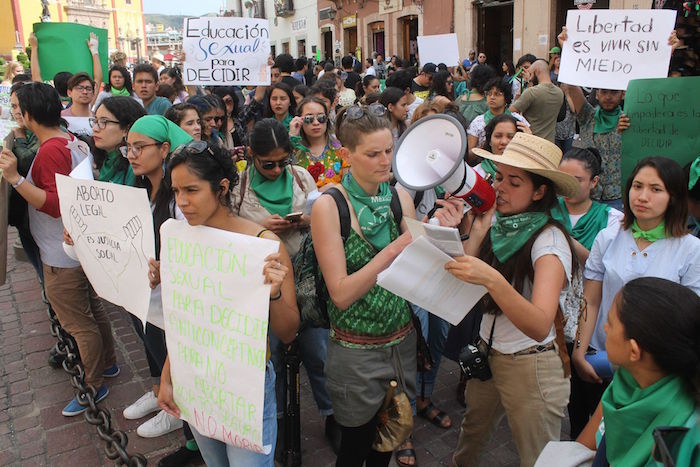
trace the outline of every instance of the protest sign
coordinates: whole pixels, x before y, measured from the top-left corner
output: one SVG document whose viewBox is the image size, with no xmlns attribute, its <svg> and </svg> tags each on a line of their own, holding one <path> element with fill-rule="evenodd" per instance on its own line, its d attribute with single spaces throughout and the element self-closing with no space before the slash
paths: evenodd
<svg viewBox="0 0 700 467">
<path fill-rule="evenodd" d="M 160 270 L 166 337 L 175 402 L 179 407 L 182 418 L 204 435 L 234 446 L 257 452 L 270 453 L 272 445 L 262 445 L 262 429 L 270 286 L 264 284 L 263 267 L 265 257 L 279 249 L 279 242 L 202 226 L 190 226 L 187 222 L 170 219 L 161 226 Z"/>
<path fill-rule="evenodd" d="M 676 12 L 671 10 L 568 10 L 566 24 L 568 37 L 563 46 L 558 80 L 563 83 L 605 89 L 626 90 L 629 81 L 633 79 L 667 77 L 672 47 L 668 43 L 668 39 L 675 26 Z"/>
<path fill-rule="evenodd" d="M 63 224 L 73 240 L 75 252 L 88 279 L 98 295 L 106 300 L 123 307 L 146 324 L 151 292 L 148 280 L 148 258 L 155 258 L 155 247 L 152 215 L 146 190 L 98 181 L 77 179 L 57 174 L 56 181 Z"/>
<path fill-rule="evenodd" d="M 89 122 L 89 117 L 84 117 L 64 116 L 62 117 L 68 124 L 68 130 L 72 133 L 79 136 L 93 136 L 92 127 Z"/>
<path fill-rule="evenodd" d="M 86 42 L 92 33 L 96 34 L 99 42 L 98 50 L 104 78 L 108 77 L 108 43 L 107 30 L 68 22 L 55 23 L 51 22 L 34 23 L 33 29 L 38 41 L 38 55 L 41 74 L 41 78 L 46 81 L 53 80 L 56 73 L 68 71 L 72 73 L 85 72 L 94 78 L 93 73 L 93 62 L 92 55 Z"/>
<path fill-rule="evenodd" d="M 460 59 L 456 34 L 438 34 L 440 35 L 417 36 L 417 42 L 419 57 L 421 65 L 430 62 L 436 64 L 443 63 L 450 67 L 460 63 Z"/>
<path fill-rule="evenodd" d="M 625 99 L 624 113 L 630 118 L 630 128 L 622 132 L 622 182 L 623 186 L 638 161 L 646 157 L 659 155 L 674 159 L 682 166 L 694 160 L 700 153 L 700 93 L 700 76 L 691 77 L 633 80 L 629 84 Z"/>
<path fill-rule="evenodd" d="M 183 79 L 185 84 L 196 85 L 270 85 L 270 72 L 268 64 L 268 58 L 270 54 L 270 41 L 269 24 L 267 20 L 255 18 L 225 17 L 203 17 L 201 18 L 185 18 L 184 25 L 183 48 L 185 52 Z"/>
</svg>

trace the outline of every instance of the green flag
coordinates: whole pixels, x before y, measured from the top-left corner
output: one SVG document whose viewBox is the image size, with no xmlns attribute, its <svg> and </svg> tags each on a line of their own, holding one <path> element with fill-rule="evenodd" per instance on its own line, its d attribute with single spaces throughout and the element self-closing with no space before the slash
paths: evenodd
<svg viewBox="0 0 700 467">
<path fill-rule="evenodd" d="M 108 77 L 108 30 L 68 22 L 60 23 L 46 22 L 48 23 L 33 23 L 33 29 L 38 41 L 38 56 L 43 80 L 52 80 L 56 73 L 67 71 L 73 73 L 86 72 L 94 79 L 92 57 L 86 41 L 89 37 L 91 32 L 96 34 L 99 41 L 98 49 L 104 77 Z"/>
<path fill-rule="evenodd" d="M 316 61 L 319 62 L 321 61 L 321 51 L 318 47 L 316 50 Z"/>
</svg>

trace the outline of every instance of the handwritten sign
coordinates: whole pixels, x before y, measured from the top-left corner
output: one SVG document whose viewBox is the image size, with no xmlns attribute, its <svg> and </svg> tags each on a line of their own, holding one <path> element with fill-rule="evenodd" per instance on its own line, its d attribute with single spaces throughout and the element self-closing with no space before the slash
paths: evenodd
<svg viewBox="0 0 700 467">
<path fill-rule="evenodd" d="M 155 246 L 152 216 L 146 190 L 98 181 L 76 179 L 57 174 L 56 181 L 63 224 L 73 240 L 74 248 L 83 269 L 95 291 L 100 297 L 124 308 L 145 323 L 147 319 L 151 292 L 148 282 L 148 259 L 155 257 Z"/>
<path fill-rule="evenodd" d="M 278 242 L 202 226 L 191 226 L 185 221 L 168 220 L 161 227 L 161 281 L 166 337 L 175 401 L 180 409 L 182 418 L 204 435 L 237 447 L 261 453 L 270 453 L 272 446 L 262 446 L 262 429 L 270 286 L 265 284 L 262 272 L 265 257 L 279 249 Z"/>
<path fill-rule="evenodd" d="M 417 36 L 417 44 L 421 65 L 429 62 L 436 64 L 443 63 L 450 66 L 460 63 L 459 56 L 459 52 L 457 38 L 456 34 L 438 34 L 440 35 Z"/>
<path fill-rule="evenodd" d="M 569 10 L 566 23 L 568 39 L 563 45 L 559 77 L 559 81 L 568 84 L 606 89 L 626 90 L 629 81 L 633 79 L 667 77 L 672 48 L 668 44 L 668 39 L 675 25 L 676 12 L 672 10 Z"/>
<path fill-rule="evenodd" d="M 92 127 L 89 122 L 89 117 L 83 117 L 65 116 L 61 117 L 68 123 L 68 130 L 75 135 L 82 136 L 93 136 Z"/>
<path fill-rule="evenodd" d="M 660 155 L 674 159 L 682 166 L 694 160 L 700 153 L 700 95 L 697 91 L 700 87 L 700 77 L 691 77 L 635 80 L 630 82 L 626 95 L 624 113 L 630 117 L 630 128 L 622 133 L 622 183 L 624 184 L 638 161 L 648 156 Z"/>
<path fill-rule="evenodd" d="M 204 17 L 200 18 L 185 18 L 184 24 L 183 48 L 186 54 L 183 77 L 185 84 L 200 85 L 270 85 L 270 73 L 267 61 L 270 53 L 270 41 L 269 24 L 267 20 L 255 18 L 225 17 Z"/>
</svg>

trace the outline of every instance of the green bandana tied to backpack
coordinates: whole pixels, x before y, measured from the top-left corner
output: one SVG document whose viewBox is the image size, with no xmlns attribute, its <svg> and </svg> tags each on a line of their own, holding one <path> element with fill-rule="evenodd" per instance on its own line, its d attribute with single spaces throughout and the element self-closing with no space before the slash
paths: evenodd
<svg viewBox="0 0 700 467">
<path fill-rule="evenodd" d="M 538 232 L 547 222 L 549 218 L 549 214 L 542 212 L 526 212 L 508 216 L 503 216 L 496 213 L 496 221 L 492 226 L 490 230 L 490 236 L 494 254 L 501 263 L 505 263 L 508 259 L 525 245 L 534 233 Z"/>
<path fill-rule="evenodd" d="M 391 212 L 390 205 L 392 197 L 388 182 L 380 183 L 377 195 L 371 196 L 366 193 L 354 178 L 351 171 L 342 179 L 342 184 L 347 193 L 354 210 L 363 235 L 371 245 L 380 250 L 387 246 L 390 242 L 390 222 Z"/>
<path fill-rule="evenodd" d="M 251 164 L 250 173 L 250 184 L 251 188 L 255 193 L 261 205 L 271 214 L 277 214 L 282 217 L 291 213 L 293 198 L 293 176 L 286 167 L 279 176 L 273 180 L 268 179 L 258 172 L 255 164 Z"/>
</svg>

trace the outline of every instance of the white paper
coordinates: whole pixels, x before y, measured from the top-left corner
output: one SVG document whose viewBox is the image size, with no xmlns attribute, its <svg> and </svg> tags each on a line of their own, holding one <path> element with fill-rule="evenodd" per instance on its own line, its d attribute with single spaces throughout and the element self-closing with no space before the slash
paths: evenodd
<svg viewBox="0 0 700 467">
<path fill-rule="evenodd" d="M 160 268 L 165 329 L 175 401 L 180 409 L 182 418 L 204 435 L 238 447 L 258 452 L 271 452 L 272 445 L 262 446 L 262 432 L 270 286 L 265 284 L 263 273 L 264 257 L 279 250 L 279 242 L 202 226 L 190 226 L 187 222 L 170 219 L 161 226 L 161 241 Z"/>
<path fill-rule="evenodd" d="M 430 224 L 426 224 L 411 218 L 405 217 L 408 229 L 414 239 L 423 236 L 432 244 L 451 257 L 464 256 L 463 246 L 458 229 Z"/>
<path fill-rule="evenodd" d="M 634 79 L 667 77 L 672 48 L 668 44 L 668 39 L 675 25 L 676 10 L 568 10 L 566 23 L 568 38 L 563 44 L 560 69 L 558 81 L 570 84 L 605 89 L 625 90 L 630 80 Z"/>
<path fill-rule="evenodd" d="M 270 70 L 267 62 L 270 52 L 270 42 L 269 23 L 266 19 L 233 17 L 202 17 L 184 19 L 183 48 L 186 54 L 183 70 L 184 84 L 201 85 L 270 85 Z"/>
<path fill-rule="evenodd" d="M 75 179 L 84 180 L 94 180 L 94 176 L 92 170 L 92 158 L 88 157 L 76 166 L 70 173 L 70 177 Z"/>
<path fill-rule="evenodd" d="M 56 181 L 63 224 L 73 240 L 75 252 L 88 279 L 99 296 L 125 309 L 146 324 L 151 292 L 148 281 L 148 258 L 155 258 L 155 247 L 152 215 L 146 190 L 132 187 L 91 180 L 80 180 L 57 174 Z"/>
<path fill-rule="evenodd" d="M 445 264 L 454 260 L 428 241 L 425 237 L 421 236 L 408 245 L 388 268 L 378 275 L 377 284 L 404 299 L 423 308 L 455 325 L 459 324 L 466 315 L 487 291 L 485 287 L 464 282 L 456 278 L 444 269 Z"/>
<path fill-rule="evenodd" d="M 89 122 L 89 117 L 64 116 L 61 118 L 65 119 L 68 124 L 68 130 L 72 133 L 76 135 L 85 136 L 93 136 L 92 127 Z"/>
<path fill-rule="evenodd" d="M 422 65 L 429 62 L 436 64 L 443 63 L 449 66 L 454 66 L 460 63 L 458 46 L 456 34 L 444 34 L 424 36 L 418 36 L 417 40 L 420 62 Z"/>
</svg>

